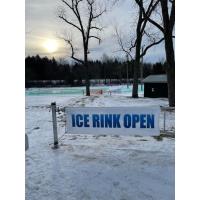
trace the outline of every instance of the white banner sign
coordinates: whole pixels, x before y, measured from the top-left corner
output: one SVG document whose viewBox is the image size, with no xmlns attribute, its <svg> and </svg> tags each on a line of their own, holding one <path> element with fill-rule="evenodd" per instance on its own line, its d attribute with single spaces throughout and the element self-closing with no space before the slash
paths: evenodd
<svg viewBox="0 0 200 200">
<path fill-rule="evenodd" d="M 67 124 L 67 132 L 71 134 L 71 133 L 76 134 L 109 134 L 116 135 L 114 134 L 123 135 L 156 135 L 160 134 L 159 124 L 159 120 L 160 108 L 158 107 L 69 107 L 65 108 Z"/>
</svg>

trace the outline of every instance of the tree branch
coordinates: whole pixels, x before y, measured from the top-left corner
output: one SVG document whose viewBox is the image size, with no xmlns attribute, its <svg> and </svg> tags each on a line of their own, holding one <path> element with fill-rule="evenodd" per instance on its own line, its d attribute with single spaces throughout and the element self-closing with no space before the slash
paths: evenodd
<svg viewBox="0 0 200 200">
<path fill-rule="evenodd" d="M 86 41 L 85 38 L 85 34 L 82 21 L 78 8 L 79 3 L 83 0 L 72 0 L 73 3 L 75 1 L 76 2 L 74 6 L 75 6 L 75 10 L 77 14 L 78 15 L 76 15 L 79 22 L 81 28 L 80 29 L 80 30 L 82 34 L 84 44 L 84 46 Z"/>
<path fill-rule="evenodd" d="M 69 7 L 72 11 L 73 9 L 73 2 L 72 0 L 72 5 L 71 5 L 67 2 L 65 0 L 61 0 L 63 3 L 67 5 L 67 7 Z"/>
<path fill-rule="evenodd" d="M 100 38 L 96 36 L 90 35 L 89 38 L 94 38 L 98 40 L 99 42 L 100 45 L 101 39 Z"/>
<path fill-rule="evenodd" d="M 172 31 L 175 23 L 175 0 L 172 1 L 169 1 L 173 4 L 172 5 L 170 16 L 170 25 Z"/>
<path fill-rule="evenodd" d="M 103 30 L 103 27 L 91 26 L 90 30 L 91 29 L 95 29 L 101 31 Z"/>
<path fill-rule="evenodd" d="M 94 16 L 91 17 L 94 19 L 95 19 L 99 17 L 105 12 L 106 12 L 106 9 L 105 9 L 98 14 Z"/>
<path fill-rule="evenodd" d="M 140 56 L 141 57 L 142 57 L 146 54 L 147 50 L 151 48 L 153 46 L 157 45 L 163 41 L 164 41 L 164 38 L 161 38 L 159 41 L 155 42 L 152 43 L 145 48 L 143 52 Z"/>
<path fill-rule="evenodd" d="M 64 38 L 60 38 L 62 39 L 68 44 L 70 45 L 71 51 L 71 58 L 78 62 L 82 64 L 84 64 L 84 61 L 79 59 L 74 56 L 75 53 L 74 50 L 71 40 Z"/>
<path fill-rule="evenodd" d="M 141 30 L 141 35 L 144 31 L 146 26 L 146 24 L 152 13 L 155 9 L 159 2 L 159 0 L 157 0 L 155 4 L 153 4 L 154 0 L 151 0 L 151 1 L 146 12 L 146 17 L 143 12 L 144 17 L 143 22 L 144 20 Z M 140 5 L 143 7 L 143 4 Z"/>
<path fill-rule="evenodd" d="M 61 15 L 57 16 L 68 24 L 76 28 L 80 31 L 81 31 L 81 28 L 69 21 Z"/>
<path fill-rule="evenodd" d="M 134 59 L 131 54 L 131 49 L 127 50 L 127 48 L 126 50 L 122 41 L 122 39 L 118 32 L 117 28 L 115 28 L 116 35 L 118 43 L 121 49 L 120 51 L 122 51 L 126 53 L 126 54 L 130 56 L 131 60 L 135 60 Z"/>
<path fill-rule="evenodd" d="M 86 25 L 83 23 L 84 19 L 82 15 L 80 3 L 84 1 L 83 0 L 61 0 L 67 7 L 67 8 L 73 12 L 78 22 L 77 23 L 78 25 L 72 22 L 74 21 L 69 21 L 66 17 L 64 12 L 59 14 L 59 18 L 66 22 L 68 24 L 74 27 L 80 31 L 82 35 L 83 44 L 84 56 L 84 60 L 85 64 L 87 62 L 88 46 L 89 40 L 90 38 L 94 38 L 101 42 L 101 40 L 98 36 L 92 35 L 90 35 L 91 29 L 95 29 L 100 31 L 103 29 L 95 25 L 92 25 L 92 22 L 97 18 L 101 16 L 105 11 L 104 9 L 102 12 L 100 8 L 99 10 L 101 11 L 97 12 L 98 14 L 94 15 L 94 13 L 97 10 L 95 4 L 96 1 L 94 0 L 85 0 L 84 2 L 86 3 L 87 9 L 89 11 L 88 22 L 87 26 L 83 26 Z M 71 40 L 64 40 L 70 45 L 72 52 L 71 58 L 72 58 L 77 61 L 82 63 L 84 62 L 75 57 L 74 56 L 74 50 Z"/>
<path fill-rule="evenodd" d="M 136 2 L 142 10 L 144 18 L 145 18 L 151 23 L 163 32 L 164 32 L 164 28 L 159 24 L 150 18 L 149 14 L 148 16 L 141 2 L 139 1 L 141 0 L 135 0 Z M 155 2 L 156 3 L 151 6 L 152 8 L 151 7 L 151 12 L 152 12 L 160 1 L 161 0 L 158 0 Z"/>
<path fill-rule="evenodd" d="M 133 39 L 133 41 L 131 41 L 131 47 L 130 45 L 129 51 L 133 51 L 131 50 L 136 47 L 137 39 Z M 134 40 L 134 44 L 133 42 Z"/>
<path fill-rule="evenodd" d="M 89 15 L 87 28 L 87 32 L 86 45 L 88 47 L 89 40 L 90 36 L 89 38 L 91 27 L 91 25 L 93 13 L 93 5 L 94 1 L 91 1 L 91 2 L 88 0 L 87 1 L 89 5 Z"/>
</svg>

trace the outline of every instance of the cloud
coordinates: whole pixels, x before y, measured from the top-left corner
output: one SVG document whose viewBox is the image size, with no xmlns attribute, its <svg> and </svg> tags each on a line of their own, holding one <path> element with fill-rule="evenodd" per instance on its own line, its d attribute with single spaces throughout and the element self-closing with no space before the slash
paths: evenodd
<svg viewBox="0 0 200 200">
<path fill-rule="evenodd" d="M 55 37 L 58 41 L 60 47 L 58 52 L 54 53 L 55 57 L 65 57 L 70 55 L 69 50 L 66 46 L 65 41 L 59 40 L 58 36 L 62 35 L 65 30 L 70 36 L 70 32 L 71 33 L 76 46 L 81 47 L 82 45 L 82 39 L 80 33 L 76 32 L 74 28 L 68 26 L 57 18 L 57 10 L 59 6 L 64 5 L 58 0 L 26 0 L 26 55 L 30 55 L 41 54 L 47 56 L 51 56 L 43 50 L 41 46 L 42 41 L 46 38 L 54 39 Z M 133 2 L 129 0 L 125 0 L 118 3 L 113 7 L 109 7 L 108 11 L 104 14 L 98 22 L 105 27 L 103 31 L 99 34 L 102 39 L 102 42 L 99 46 L 98 41 L 94 40 L 90 40 L 90 52 L 89 57 L 92 59 L 100 59 L 103 54 L 114 57 L 125 57 L 124 53 L 117 51 L 119 49 L 116 38 L 114 36 L 114 27 L 118 26 L 117 27 L 124 32 L 124 40 L 127 42 L 134 33 L 133 30 L 134 22 L 133 20 L 135 15 L 137 15 L 137 11 L 133 7 Z M 163 46 L 159 46 L 148 52 L 150 53 L 144 58 L 149 61 L 151 60 L 155 61 L 164 58 Z M 67 15 L 70 19 L 73 16 L 67 11 Z M 82 57 L 82 53 L 80 50 L 77 54 L 78 56 Z"/>
</svg>

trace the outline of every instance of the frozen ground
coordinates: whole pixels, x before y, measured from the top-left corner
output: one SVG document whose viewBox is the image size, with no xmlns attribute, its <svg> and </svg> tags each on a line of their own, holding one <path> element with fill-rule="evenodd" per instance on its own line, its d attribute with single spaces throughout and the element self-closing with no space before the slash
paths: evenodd
<svg viewBox="0 0 200 200">
<path fill-rule="evenodd" d="M 167 138 L 165 137 L 161 140 L 157 140 L 152 137 L 112 136 L 100 135 L 102 136 L 88 135 L 70 135 L 64 134 L 65 131 L 63 109 L 66 106 L 143 106 L 154 105 L 167 106 L 167 99 L 154 99 L 142 98 L 135 100 L 128 97 L 119 95 L 109 96 L 86 97 L 80 96 L 49 95 L 47 96 L 26 96 L 26 132 L 29 138 L 29 149 L 26 153 L 26 200 L 124 200 L 174 200 L 174 138 Z M 53 136 L 52 131 L 52 122 L 50 108 L 50 104 L 55 100 L 59 109 L 57 114 L 58 118 L 58 128 L 60 140 L 60 147 L 56 150 L 52 149 Z M 169 130 L 174 130 L 174 113 L 171 111 L 167 117 L 166 125 Z M 161 113 L 160 127 L 163 127 L 163 113 Z"/>
</svg>

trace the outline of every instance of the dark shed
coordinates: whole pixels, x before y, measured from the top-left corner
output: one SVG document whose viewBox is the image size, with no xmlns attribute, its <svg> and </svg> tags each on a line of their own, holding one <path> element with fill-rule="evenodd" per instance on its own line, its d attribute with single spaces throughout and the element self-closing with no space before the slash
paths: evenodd
<svg viewBox="0 0 200 200">
<path fill-rule="evenodd" d="M 162 75 L 151 75 L 147 77 L 142 81 L 144 84 L 144 97 L 158 98 L 159 97 L 168 97 L 168 91 L 167 80 L 167 76 L 164 74 L 160 74 Z"/>
</svg>

